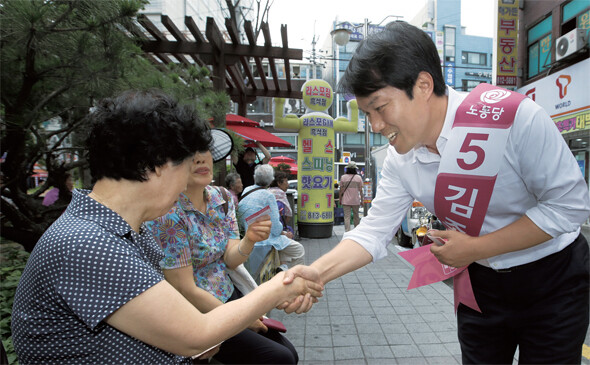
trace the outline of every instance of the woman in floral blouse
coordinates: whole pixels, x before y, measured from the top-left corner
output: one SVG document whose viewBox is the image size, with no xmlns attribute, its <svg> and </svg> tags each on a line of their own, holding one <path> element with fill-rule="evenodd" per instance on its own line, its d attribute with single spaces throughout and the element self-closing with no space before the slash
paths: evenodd
<svg viewBox="0 0 590 365">
<path fill-rule="evenodd" d="M 234 204 L 228 192 L 226 202 L 219 187 L 210 186 L 213 176 L 213 160 L 210 152 L 197 153 L 193 162 L 187 190 L 181 194 L 175 206 L 164 216 L 152 222 L 151 227 L 154 236 L 164 250 L 165 257 L 160 264 L 167 280 L 201 311 L 207 312 L 224 303 L 243 296 L 231 281 L 227 269 L 234 269 L 245 261 L 252 250 L 255 243 L 267 239 L 270 231 L 270 220 L 260 220 L 250 225 L 243 239 L 240 240 Z M 215 358 L 220 362 L 230 364 L 262 363 L 275 364 L 296 364 L 299 358 L 293 345 L 275 330 L 269 330 L 260 320 L 256 320 L 249 328 L 224 342 Z"/>
</svg>

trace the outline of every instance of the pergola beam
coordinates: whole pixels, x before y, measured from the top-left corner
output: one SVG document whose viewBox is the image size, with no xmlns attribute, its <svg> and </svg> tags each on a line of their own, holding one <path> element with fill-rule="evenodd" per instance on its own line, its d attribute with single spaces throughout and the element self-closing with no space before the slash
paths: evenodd
<svg viewBox="0 0 590 365">
<path fill-rule="evenodd" d="M 196 63 L 202 66 L 209 66 L 213 72 L 211 76 L 215 90 L 226 91 L 239 105 L 239 110 L 246 111 L 245 103 L 250 102 L 261 96 L 267 97 L 302 98 L 302 92 L 293 90 L 290 66 L 290 60 L 303 60 L 303 50 L 288 48 L 287 29 L 285 25 L 281 26 L 282 47 L 272 46 L 268 23 L 261 23 L 261 30 L 264 36 L 264 45 L 259 47 L 250 21 L 245 21 L 244 30 L 248 44 L 241 44 L 239 33 L 235 26 L 228 18 L 225 22 L 226 36 L 230 39 L 226 39 L 212 18 L 208 18 L 204 35 L 191 17 L 185 17 L 184 22 L 191 35 L 187 37 L 168 16 L 162 15 L 160 20 L 167 31 L 165 35 L 146 15 L 139 15 L 138 20 L 139 26 L 129 30 L 139 41 L 148 58 L 160 65 L 172 63 L 180 63 L 187 66 Z M 284 79 L 280 79 L 277 69 L 277 60 L 282 60 L 285 66 Z M 254 76 L 250 68 L 252 60 L 259 75 Z M 266 76 L 263 62 L 268 63 L 271 75 Z M 270 85 L 267 78 L 271 78 L 272 83 Z"/>
</svg>

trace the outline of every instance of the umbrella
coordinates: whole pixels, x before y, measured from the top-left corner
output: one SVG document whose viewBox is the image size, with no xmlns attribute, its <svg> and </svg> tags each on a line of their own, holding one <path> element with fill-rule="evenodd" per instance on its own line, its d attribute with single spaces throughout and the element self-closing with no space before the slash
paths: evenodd
<svg viewBox="0 0 590 365">
<path fill-rule="evenodd" d="M 289 165 L 290 169 L 289 170 L 290 174 L 296 175 L 298 171 L 297 164 L 295 160 L 289 157 L 285 156 L 274 156 L 276 157 L 272 157 L 269 161 L 269 165 L 273 166 L 274 167 L 278 166 L 280 164 L 285 164 Z"/>
<path fill-rule="evenodd" d="M 259 142 L 266 147 L 291 147 L 290 143 L 274 135 L 259 127 L 259 123 L 248 118 L 233 114 L 226 114 L 226 127 L 244 138 L 246 142 L 243 146 L 248 147 L 257 147 L 255 142 Z"/>
<path fill-rule="evenodd" d="M 296 164 L 296 161 L 292 158 L 285 156 L 274 156 L 273 158 L 272 156 L 269 162 L 276 162 L 277 164 L 282 163 L 292 164 Z"/>
</svg>

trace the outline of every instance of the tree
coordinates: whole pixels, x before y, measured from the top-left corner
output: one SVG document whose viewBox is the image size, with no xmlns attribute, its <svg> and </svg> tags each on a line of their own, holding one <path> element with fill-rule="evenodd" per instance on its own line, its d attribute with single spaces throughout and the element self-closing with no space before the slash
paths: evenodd
<svg viewBox="0 0 590 365">
<path fill-rule="evenodd" d="M 148 0 L 26 0 L 0 0 L 1 116 L 1 137 L 0 152 L 4 160 L 2 164 L 2 236 L 21 243 L 29 252 L 49 225 L 61 214 L 68 201 L 67 194 L 50 207 L 44 207 L 39 197 L 54 182 L 63 181 L 63 175 L 72 170 L 83 170 L 87 165 L 82 146 L 87 125 L 85 117 L 95 101 L 125 89 L 158 87 L 182 100 L 195 104 L 204 118 L 225 114 L 229 106 L 229 96 L 212 91 L 208 69 L 195 66 L 155 66 L 142 57 L 142 51 L 125 29 L 132 27 L 134 16 Z M 31 191 L 28 182 L 36 162 L 47 169 L 49 177 L 37 190 Z M 57 121 L 60 128 L 49 132 L 42 126 L 49 121 Z M 57 188 L 66 190 L 63 185 Z"/>
<path fill-rule="evenodd" d="M 240 5 L 240 0 L 225 0 L 226 11 L 227 11 L 230 19 L 236 29 L 243 29 L 242 24 L 245 20 L 249 20 L 249 16 L 244 7 Z M 256 7 L 255 12 L 255 17 L 253 27 L 255 39 L 257 39 L 261 29 L 262 22 L 268 22 L 269 10 L 275 0 L 264 0 L 264 5 L 262 0 L 255 0 L 254 2 Z M 219 8 L 224 9 L 223 5 L 221 0 L 218 0 Z M 255 10 L 249 8 L 246 10 Z"/>
</svg>

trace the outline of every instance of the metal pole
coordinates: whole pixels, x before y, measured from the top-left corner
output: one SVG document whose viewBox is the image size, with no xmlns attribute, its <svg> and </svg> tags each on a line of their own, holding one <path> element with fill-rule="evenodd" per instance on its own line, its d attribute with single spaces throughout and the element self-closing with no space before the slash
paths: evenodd
<svg viewBox="0 0 590 365">
<path fill-rule="evenodd" d="M 369 122 L 366 116 L 365 117 L 365 176 L 365 181 L 371 181 L 371 159 L 370 152 L 371 154 L 370 145 L 370 131 Z M 369 22 L 366 17 L 363 29 L 363 38 L 366 39 L 369 34 Z M 363 206 L 363 216 L 366 216 L 369 208 L 369 204 L 365 203 Z"/>
</svg>

